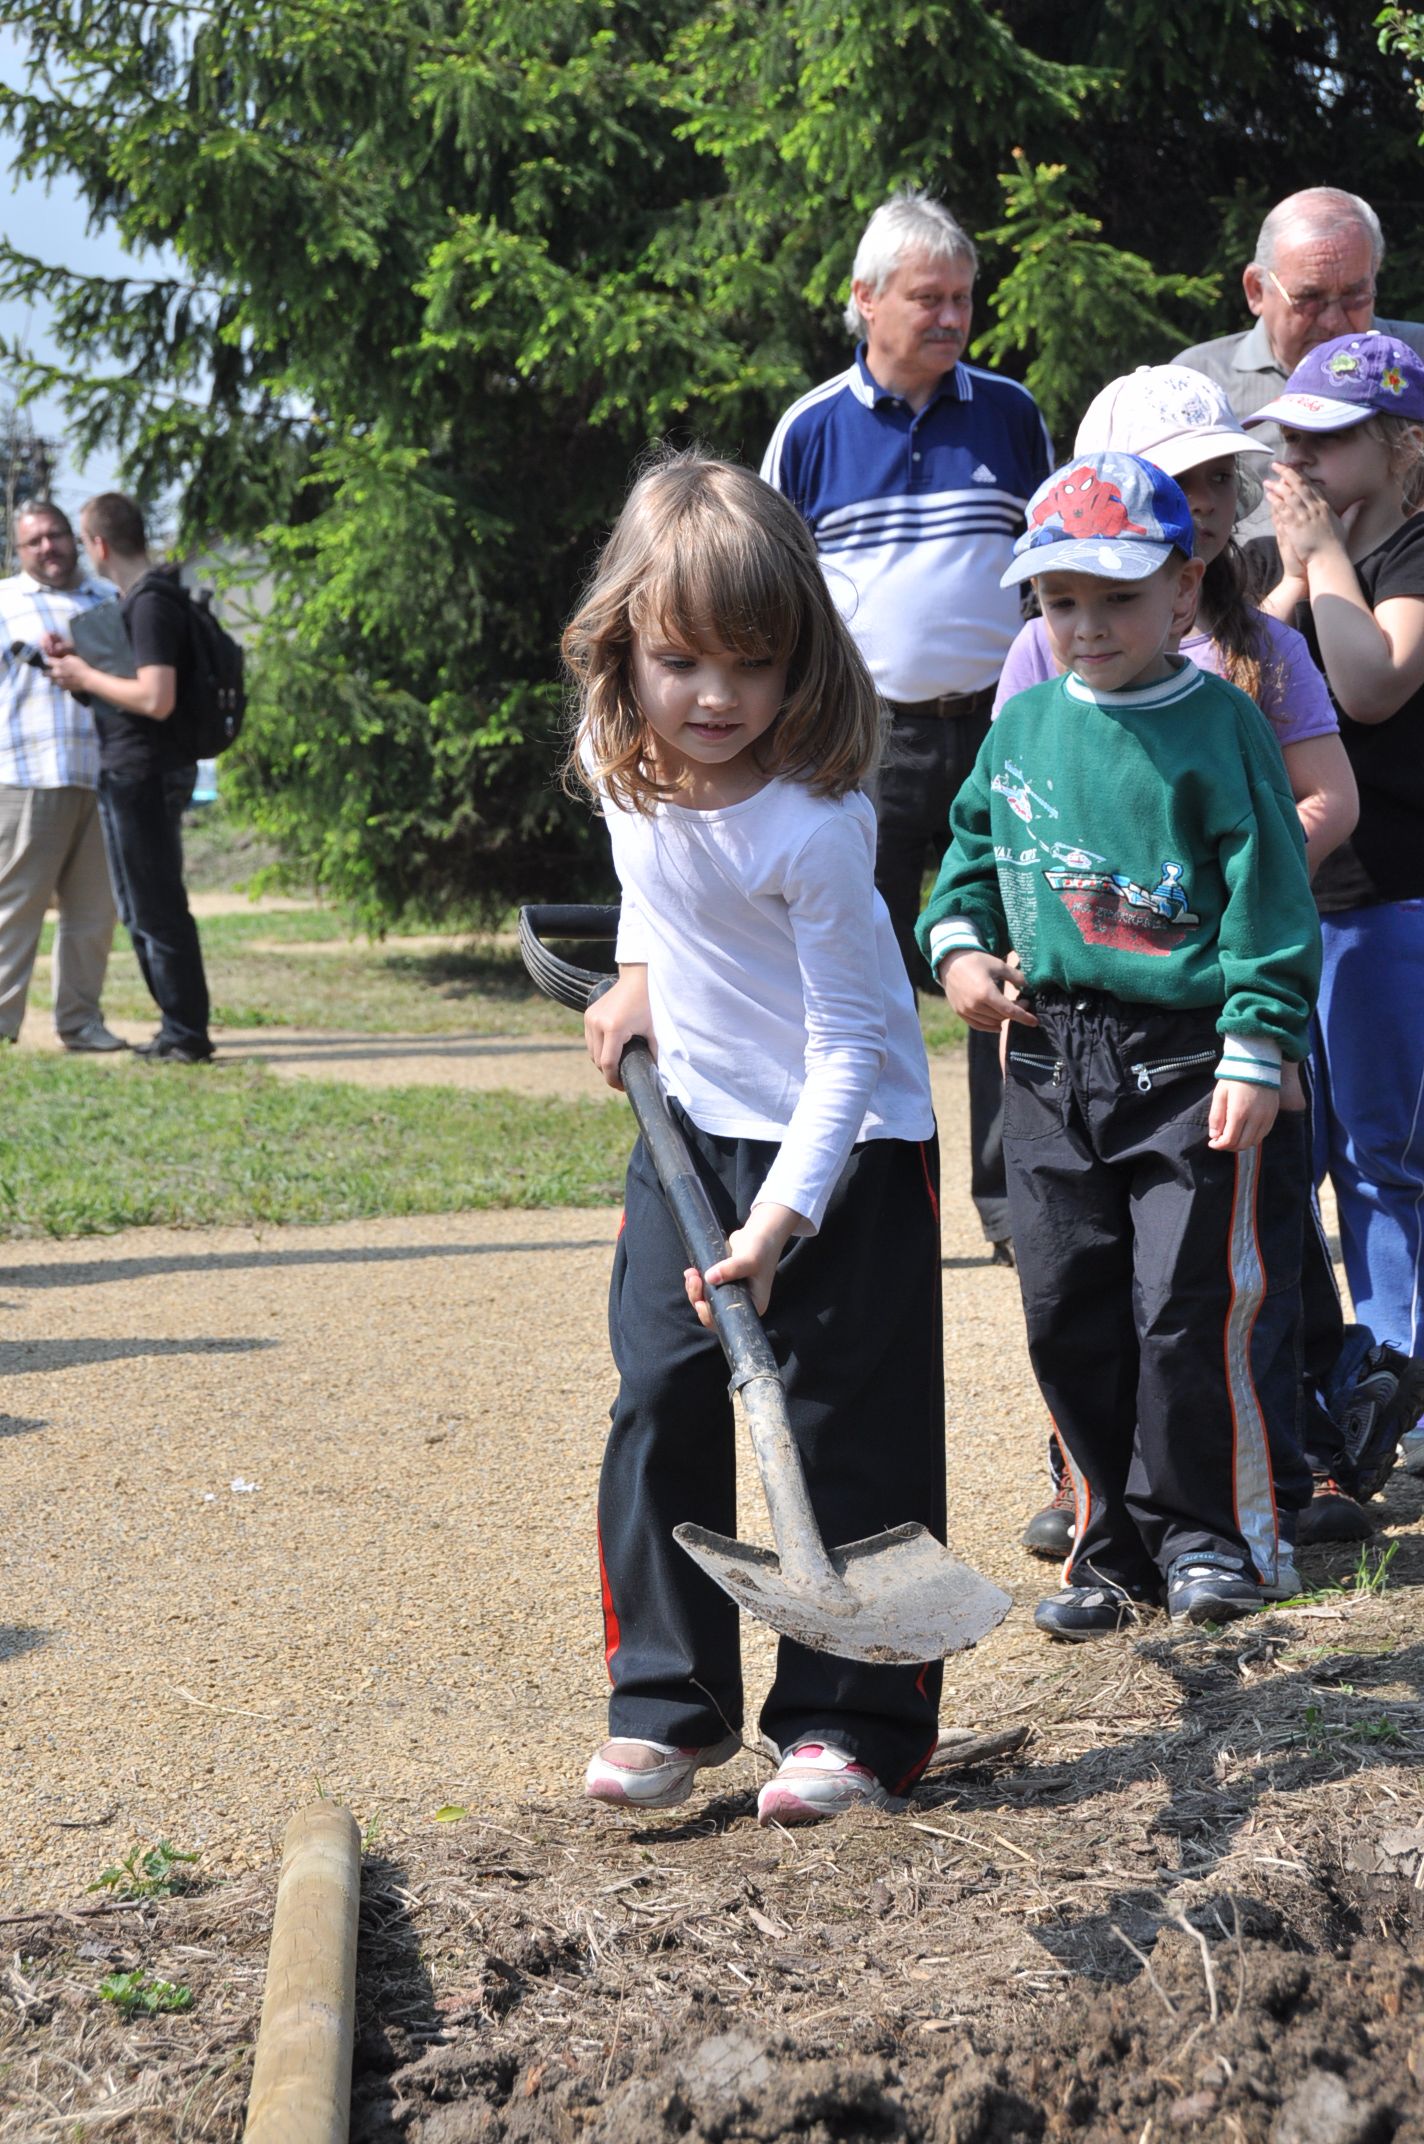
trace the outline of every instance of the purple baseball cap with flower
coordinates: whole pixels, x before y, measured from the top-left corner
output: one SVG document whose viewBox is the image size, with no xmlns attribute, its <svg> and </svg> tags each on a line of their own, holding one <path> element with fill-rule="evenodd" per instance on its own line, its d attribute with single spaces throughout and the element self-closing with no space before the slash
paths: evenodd
<svg viewBox="0 0 1424 2144">
<path fill-rule="evenodd" d="M 1376 414 L 1424 422 L 1424 360 L 1406 343 L 1374 330 L 1336 338 L 1312 348 L 1291 375 L 1282 394 L 1242 421 L 1247 430 L 1269 421 L 1303 431 L 1333 432 L 1362 424 Z"/>
</svg>

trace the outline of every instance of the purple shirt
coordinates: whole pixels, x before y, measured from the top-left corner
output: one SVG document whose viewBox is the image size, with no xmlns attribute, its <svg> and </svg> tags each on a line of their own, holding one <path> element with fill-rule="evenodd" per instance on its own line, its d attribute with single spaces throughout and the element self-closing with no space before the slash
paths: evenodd
<svg viewBox="0 0 1424 2144">
<path fill-rule="evenodd" d="M 1325 681 L 1312 659 L 1303 636 L 1293 628 L 1259 612 L 1256 619 L 1266 642 L 1259 704 L 1282 748 L 1312 737 L 1337 733 L 1339 725 Z M 992 712 L 996 718 L 1007 699 L 1035 684 L 1059 675 L 1042 617 L 1027 621 L 1011 647 L 997 688 Z M 1203 670 L 1224 676 L 1219 648 L 1207 633 L 1193 633 L 1182 640 L 1178 652 Z"/>
</svg>

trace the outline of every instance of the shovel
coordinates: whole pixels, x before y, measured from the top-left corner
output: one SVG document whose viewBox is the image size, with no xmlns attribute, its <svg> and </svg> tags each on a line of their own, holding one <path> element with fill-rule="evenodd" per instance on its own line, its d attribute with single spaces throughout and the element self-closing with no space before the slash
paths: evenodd
<svg viewBox="0 0 1424 2144">
<path fill-rule="evenodd" d="M 740 1397 L 760 1475 L 776 1547 L 774 1554 L 686 1522 L 674 1527 L 674 1539 L 745 1612 L 808 1648 L 855 1660 L 919 1664 L 974 1645 L 1001 1621 L 1011 1605 L 1010 1596 L 955 1559 L 920 1523 L 910 1523 L 828 1550 L 820 1535 L 788 1416 L 781 1374 L 746 1287 L 731 1281 L 707 1291 L 714 1325 L 731 1370 L 731 1390 Z M 618 1070 L 677 1226 L 689 1261 L 701 1273 L 729 1254 L 727 1241 L 671 1110 L 647 1042 L 637 1037 L 625 1046 Z M 618 908 L 538 905 L 520 910 L 520 947 L 531 976 L 548 995 L 580 1012 L 612 985 L 613 977 L 573 966 L 549 952 L 545 939 L 612 940 L 617 934 Z"/>
</svg>

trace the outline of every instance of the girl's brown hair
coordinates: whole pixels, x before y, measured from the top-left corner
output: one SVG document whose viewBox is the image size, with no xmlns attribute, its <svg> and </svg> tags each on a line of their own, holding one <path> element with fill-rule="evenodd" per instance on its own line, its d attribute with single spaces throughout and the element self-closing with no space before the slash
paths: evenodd
<svg viewBox="0 0 1424 2144">
<path fill-rule="evenodd" d="M 776 719 L 754 748 L 764 775 L 801 780 L 818 793 L 837 797 L 860 785 L 877 761 L 885 715 L 865 665 L 831 600 L 810 533 L 791 503 L 746 469 L 691 449 L 663 454 L 637 481 L 603 551 L 581 605 L 562 636 L 562 653 L 578 698 L 566 776 L 621 807 L 646 813 L 677 792 L 678 785 L 659 778 L 650 758 L 648 729 L 632 689 L 632 650 L 637 637 L 663 633 L 691 646 L 708 634 L 744 657 L 788 664 L 786 697 Z"/>
<path fill-rule="evenodd" d="M 1405 512 L 1410 515 L 1417 511 L 1424 496 L 1424 427 L 1414 420 L 1376 413 L 1366 421 L 1360 430 L 1385 445 L 1389 475 L 1400 484 Z"/>
<path fill-rule="evenodd" d="M 1201 586 L 1201 609 L 1210 623 L 1211 637 L 1220 652 L 1222 676 L 1259 704 L 1264 680 L 1264 665 L 1268 644 L 1259 613 L 1251 598 L 1249 570 L 1234 537 L 1207 567 Z"/>
</svg>

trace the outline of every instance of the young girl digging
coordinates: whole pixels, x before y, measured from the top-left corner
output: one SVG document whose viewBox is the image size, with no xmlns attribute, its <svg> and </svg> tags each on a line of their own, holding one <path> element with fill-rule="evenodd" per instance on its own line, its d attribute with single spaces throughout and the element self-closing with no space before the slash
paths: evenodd
<svg viewBox="0 0 1424 2144">
<path fill-rule="evenodd" d="M 936 1142 L 925 1054 L 905 969 L 874 881 L 875 818 L 859 785 L 876 758 L 881 717 L 871 680 L 833 606 L 805 525 L 787 501 L 747 471 L 691 453 L 669 457 L 636 484 L 563 643 L 579 702 L 572 768 L 603 805 L 622 893 L 618 983 L 586 1016 L 589 1055 L 614 1087 L 625 1041 L 646 1035 L 731 1249 L 705 1277 L 687 1270 L 676 1227 L 641 1139 L 632 1153 L 610 1297 L 610 1338 L 621 1382 L 601 1474 L 599 1524 L 612 1737 L 588 1764 L 587 1794 L 611 1805 L 656 1810 L 684 1802 L 699 1770 L 725 1763 L 740 1749 L 743 1706 L 737 1609 L 672 1539 L 681 1521 L 735 1533 L 734 1424 L 724 1359 L 711 1327 L 704 1283 L 742 1279 L 767 1320 L 822 1537 L 834 1545 L 912 1519 L 944 1538 L 943 1406 Z M 898 1810 L 935 1747 L 941 1669 L 848 1663 L 783 1640 L 759 1725 L 782 1759 L 757 1801 L 762 1824 L 806 1822 L 860 1804 Z"/>
</svg>

